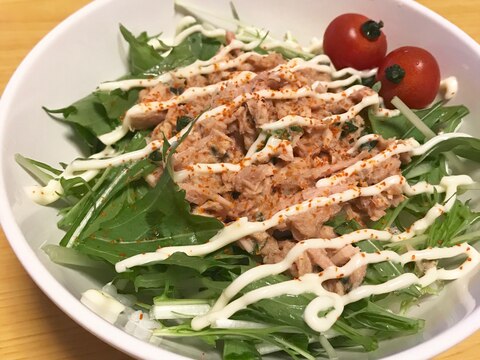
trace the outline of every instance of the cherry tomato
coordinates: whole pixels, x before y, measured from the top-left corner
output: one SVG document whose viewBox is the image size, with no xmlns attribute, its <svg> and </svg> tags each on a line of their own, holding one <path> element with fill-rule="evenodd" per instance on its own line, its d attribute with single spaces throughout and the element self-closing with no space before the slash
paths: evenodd
<svg viewBox="0 0 480 360">
<path fill-rule="evenodd" d="M 381 87 L 380 94 L 384 99 L 386 106 L 391 107 L 390 101 L 394 96 L 398 96 L 406 105 L 412 108 L 418 109 L 426 107 L 433 101 L 439 90 L 440 80 L 440 72 L 438 64 L 432 54 L 421 48 L 410 46 L 406 46 L 397 49 L 388 54 L 378 69 L 377 77 L 377 81 L 381 81 Z"/>
<path fill-rule="evenodd" d="M 328 26 L 325 32 L 323 42 L 323 47 L 325 54 L 329 56 L 334 65 L 338 70 L 347 67 L 352 67 L 359 70 L 363 70 L 378 67 L 386 54 L 387 48 L 387 42 L 385 34 L 380 30 L 383 26 L 383 21 L 378 23 L 362 15 L 350 13 L 341 15 L 334 19 Z"/>
</svg>

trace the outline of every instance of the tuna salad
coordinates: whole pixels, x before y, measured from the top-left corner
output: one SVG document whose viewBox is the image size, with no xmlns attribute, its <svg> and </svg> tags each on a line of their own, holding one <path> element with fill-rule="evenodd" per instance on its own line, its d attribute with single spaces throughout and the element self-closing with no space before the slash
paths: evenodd
<svg viewBox="0 0 480 360">
<path fill-rule="evenodd" d="M 288 33 L 283 41 L 275 38 L 267 31 L 243 24 L 234 10 L 237 31 L 223 30 L 189 15 L 180 20 L 175 38 L 134 35 L 122 25 L 119 30 L 129 45 L 129 74 L 118 80 L 101 83 L 93 93 L 67 107 L 54 110 L 45 109 L 49 115 L 71 124 L 91 153 L 58 169 L 17 154 L 17 161 L 41 182 L 25 189 L 30 198 L 41 205 L 62 204 L 58 226 L 66 232 L 59 245 L 45 244 L 44 250 L 54 262 L 87 271 L 111 282 L 85 292 L 80 301 L 105 319 L 142 340 L 170 346 L 181 337 L 195 359 L 217 352 L 225 359 L 256 358 L 272 353 L 295 358 L 337 357 L 336 350 L 374 351 L 381 340 L 412 334 L 422 330 L 424 321 L 404 314 L 411 305 L 439 292 L 446 283 L 478 270 L 479 252 L 471 245 L 480 238 L 475 226 L 480 214 L 457 196 L 479 186 L 464 170 L 466 161 L 480 161 L 480 140 L 456 130 L 469 109 L 461 105 L 449 105 L 459 86 L 455 78 L 435 81 L 437 101 L 430 100 L 423 109 L 411 110 L 401 92 L 402 81 L 409 81 L 409 65 L 393 53 L 380 56 L 380 61 L 395 61 L 395 65 L 372 64 L 371 68 L 336 66 L 336 58 L 327 51 L 328 28 L 323 43 L 315 37 L 309 46 L 302 46 Z M 399 49 L 429 59 L 426 50 Z M 376 27 L 375 39 L 380 39 L 383 22 L 365 25 Z M 392 75 L 396 83 L 393 96 L 386 98 Z"/>
</svg>

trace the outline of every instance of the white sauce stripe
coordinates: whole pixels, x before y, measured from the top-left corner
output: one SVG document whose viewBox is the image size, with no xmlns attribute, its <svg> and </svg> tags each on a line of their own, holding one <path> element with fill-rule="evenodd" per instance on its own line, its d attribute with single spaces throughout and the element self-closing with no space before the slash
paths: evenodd
<svg viewBox="0 0 480 360">
<path fill-rule="evenodd" d="M 183 42 L 187 37 L 195 33 L 199 32 L 203 34 L 204 36 L 213 38 L 218 37 L 222 37 L 226 35 L 226 31 L 223 29 L 207 29 L 199 24 L 198 24 L 188 27 L 179 33 L 172 42 L 165 41 L 158 38 L 152 39 L 147 43 L 155 49 L 160 49 L 164 47 L 163 43 L 168 47 L 173 47 L 177 46 Z"/>
<path fill-rule="evenodd" d="M 384 231 L 369 229 L 358 230 L 333 239 L 309 239 L 298 243 L 291 249 L 283 260 L 275 264 L 259 266 L 248 271 L 241 275 L 225 289 L 212 310 L 213 311 L 224 305 L 249 283 L 270 275 L 281 273 L 289 269 L 299 256 L 309 249 L 324 249 L 328 248 L 333 249 L 339 249 L 349 244 L 355 243 L 359 241 L 370 239 L 382 241 L 400 241 L 412 237 L 417 234 L 422 233 L 443 213 L 449 211 L 455 200 L 455 196 L 458 186 L 469 184 L 473 182 L 471 178 L 465 175 L 444 177 L 440 186 L 431 185 L 424 182 L 411 186 L 405 182 L 403 186 L 403 191 L 411 194 L 430 193 L 436 191 L 440 193 L 446 192 L 447 204 L 449 204 L 444 206 L 437 204 L 430 210 L 424 218 L 417 221 L 406 231 L 400 234 L 393 234 L 388 231 Z M 432 254 L 426 251 L 419 255 L 418 260 L 426 259 L 424 254 Z M 402 259 L 402 264 L 406 263 Z"/>
<path fill-rule="evenodd" d="M 323 238 L 305 240 L 298 243 L 290 250 L 282 261 L 274 264 L 266 264 L 258 266 L 247 271 L 236 278 L 222 293 L 211 310 L 215 311 L 223 307 L 244 288 L 251 283 L 267 276 L 278 274 L 288 270 L 298 258 L 306 251 L 310 249 L 340 249 L 349 244 L 352 244 L 364 240 L 372 239 L 384 241 L 390 241 L 393 235 L 387 231 L 382 231 L 371 229 L 365 229 L 352 232 L 333 239 L 321 239 Z"/>
<path fill-rule="evenodd" d="M 111 158 L 94 160 L 74 160 L 70 165 L 71 169 L 76 172 L 88 170 L 97 170 L 104 169 L 110 167 L 120 166 L 129 162 L 135 161 L 146 158 L 149 155 L 162 147 L 163 141 L 158 140 L 154 140 L 142 149 L 119 155 Z"/>
<path fill-rule="evenodd" d="M 368 134 L 359 138 L 352 148 L 350 148 L 347 152 L 348 154 L 352 154 L 356 151 L 363 145 L 372 141 L 380 139 L 380 135 L 376 134 Z"/>
<path fill-rule="evenodd" d="M 267 138 L 267 134 L 263 132 L 261 132 L 248 150 L 245 156 L 246 158 L 250 157 L 256 152 L 261 149 L 264 145 L 264 143 Z"/>
<path fill-rule="evenodd" d="M 256 92 L 243 94 L 236 97 L 227 105 L 222 105 L 201 114 L 195 122 L 198 123 L 207 119 L 221 115 L 226 111 L 231 110 L 251 99 L 258 99 L 262 98 L 267 99 L 296 99 L 304 97 L 314 97 L 321 100 L 328 101 L 336 101 L 349 96 L 365 87 L 361 85 L 355 85 L 344 91 L 337 93 L 324 93 L 320 94 L 308 87 L 304 87 L 297 90 L 285 90 L 281 91 L 265 90 L 261 90 Z M 355 113 L 359 111 L 364 107 L 366 102 L 371 101 L 371 99 L 367 100 L 360 104 L 353 110 L 349 110 L 345 113 L 340 115 L 336 115 L 330 119 L 334 121 L 344 121 L 350 119 Z M 176 141 L 184 135 L 189 128 L 185 128 L 176 135 L 169 139 L 169 143 Z M 329 117 L 323 119 L 328 121 Z"/>
<path fill-rule="evenodd" d="M 123 272 L 132 267 L 160 261 L 165 259 L 175 252 L 182 252 L 191 256 L 203 256 L 219 249 L 244 237 L 252 234 L 256 232 L 265 231 L 285 221 L 288 217 L 304 213 L 310 209 L 342 203 L 364 196 L 372 196 L 377 195 L 392 186 L 405 183 L 405 179 L 398 175 L 396 175 L 385 179 L 380 183 L 367 187 L 356 187 L 328 196 L 316 197 L 298 204 L 288 207 L 276 213 L 268 220 L 261 222 L 249 222 L 246 218 L 242 218 L 227 226 L 216 234 L 209 242 L 201 245 L 168 247 L 161 248 L 154 252 L 139 254 L 121 261 L 116 264 L 116 272 Z"/>
<path fill-rule="evenodd" d="M 71 163 L 61 174 L 50 180 L 46 186 L 42 186 L 36 185 L 25 187 L 25 192 L 29 198 L 38 204 L 43 205 L 47 205 L 59 199 L 63 193 L 63 189 L 60 182 L 60 179 L 82 178 L 85 182 L 91 181 L 94 177 L 98 175 L 99 171 L 98 169 L 89 168 L 81 174 L 78 174 Z M 108 158 L 116 155 L 116 151 L 111 147 L 107 146 L 105 149 L 98 153 L 91 155 L 87 161 L 97 161 L 95 159 Z"/>
<path fill-rule="evenodd" d="M 359 253 L 353 256 L 347 264 L 341 267 L 330 267 L 318 274 L 307 274 L 297 279 L 259 288 L 249 292 L 218 310 L 215 306 L 208 314 L 196 317 L 192 321 L 192 328 L 199 330 L 209 326 L 212 322 L 229 317 L 249 305 L 262 299 L 267 299 L 286 294 L 297 295 L 304 293 L 316 293 L 317 298 L 310 302 L 305 311 L 304 318 L 307 324 L 313 329 L 320 332 L 326 331 L 332 326 L 343 311 L 344 306 L 374 294 L 382 294 L 405 288 L 411 285 L 417 284 L 423 287 L 429 285 L 437 280 L 452 280 L 467 274 L 478 266 L 479 260 L 479 253 L 472 247 L 467 244 L 463 244 L 449 248 L 438 248 L 415 251 L 410 251 L 402 255 L 396 253 L 392 251 L 383 251 L 371 254 Z M 322 282 L 329 280 L 347 277 L 360 267 L 365 265 L 387 261 L 391 261 L 403 264 L 423 259 L 431 260 L 455 257 L 463 253 L 468 257 L 460 267 L 451 270 L 431 268 L 420 278 L 411 273 L 402 274 L 396 278 L 379 285 L 363 285 L 342 296 L 328 291 L 322 287 Z M 335 309 L 322 317 L 318 316 L 319 312 L 327 310 L 333 307 Z"/>
<path fill-rule="evenodd" d="M 292 90 L 288 89 L 282 90 L 261 90 L 251 93 L 247 93 L 240 95 L 235 98 L 228 104 L 222 105 L 205 112 L 197 119 L 197 123 L 211 117 L 221 115 L 226 111 L 230 110 L 239 106 L 249 100 L 254 99 L 290 100 L 306 97 L 312 97 L 321 100 L 334 102 L 350 96 L 356 92 L 366 88 L 361 85 L 355 85 L 342 92 L 334 93 L 319 93 L 308 87 L 303 87 L 297 90 Z M 177 104 L 175 98 L 166 101 L 142 103 L 136 105 L 126 112 L 124 124 L 129 124 L 133 116 L 145 116 L 157 114 L 160 111 L 166 110 L 171 107 Z M 357 104 L 353 106 L 343 114 L 330 116 L 323 119 L 325 121 L 335 121 L 342 122 L 353 118 L 364 108 L 371 105 L 378 105 L 378 95 L 376 93 L 365 97 Z M 203 94 L 199 91 L 195 91 L 186 95 L 182 98 L 185 102 Z M 177 140 L 187 131 L 184 129 L 179 133 L 169 140 Z M 242 72 L 239 76 L 241 81 L 246 80 L 250 73 L 242 76 Z M 216 84 L 211 86 L 213 88 Z"/>
<path fill-rule="evenodd" d="M 375 166 L 397 154 L 408 153 L 413 156 L 418 156 L 427 152 L 439 143 L 452 138 L 463 137 L 471 137 L 470 135 L 461 133 L 446 133 L 434 137 L 421 146 L 417 141 L 412 138 L 400 141 L 395 141 L 389 145 L 386 149 L 371 158 L 360 161 L 346 168 L 340 172 L 329 177 L 318 180 L 316 184 L 317 187 L 333 186 L 340 183 L 343 179 L 347 178 L 353 174 L 363 170 L 365 171 L 370 170 Z M 368 138 L 361 138 L 354 147 L 358 148 L 362 144 L 366 142 Z"/>
<path fill-rule="evenodd" d="M 319 81 L 318 84 L 319 85 L 323 86 L 328 89 L 333 89 L 343 87 L 345 87 L 357 81 L 359 81 L 362 79 L 357 75 L 351 75 L 351 76 L 345 79 L 332 81 Z"/>
<path fill-rule="evenodd" d="M 475 182 L 467 175 L 460 175 L 456 176 L 447 176 L 443 177 L 439 185 L 431 185 L 423 182 L 410 186 L 406 181 L 403 187 L 403 191 L 408 194 L 431 193 L 435 191 L 441 193 L 446 192 L 445 198 L 447 201 L 444 205 L 436 204 L 428 211 L 425 217 L 416 221 L 404 232 L 393 236 L 391 241 L 395 242 L 405 240 L 417 235 L 424 233 L 434 222 L 440 216 L 450 210 L 456 200 L 456 195 L 459 186 L 471 184 Z"/>
<path fill-rule="evenodd" d="M 472 138 L 472 136 L 468 134 L 462 133 L 445 133 L 436 136 L 432 138 L 422 145 L 414 149 L 409 153 L 413 156 L 418 156 L 423 154 L 427 152 L 433 148 L 433 147 L 442 142 L 449 139 L 454 138 L 461 138 L 463 137 L 468 138 Z"/>
<path fill-rule="evenodd" d="M 139 254 L 116 263 L 116 272 L 123 272 L 133 267 L 152 263 L 164 260 L 176 252 L 182 252 L 190 256 L 203 256 L 219 249 L 244 237 L 260 231 L 265 231 L 276 226 L 285 221 L 290 216 L 301 214 L 313 208 L 332 205 L 345 202 L 360 197 L 377 195 L 395 185 L 401 185 L 405 189 L 411 189 L 404 178 L 398 175 L 394 175 L 377 184 L 367 187 L 355 187 L 329 196 L 313 198 L 282 210 L 273 215 L 270 219 L 262 222 L 249 222 L 246 218 L 242 218 L 227 226 L 211 238 L 209 242 L 201 245 L 165 247 L 153 252 Z M 436 212 L 414 223 L 405 233 L 393 235 L 386 231 L 383 236 L 391 236 L 391 241 L 400 241 L 413 236 L 427 226 L 431 225 L 443 212 L 435 211 Z M 457 187 L 465 183 L 471 183 L 472 179 L 465 175 L 460 176 L 444 177 L 447 188 L 439 187 L 438 191 L 445 191 L 449 194 L 456 192 Z M 432 185 L 423 184 L 414 188 L 416 194 L 432 190 Z"/>
<path fill-rule="evenodd" d="M 287 128 L 291 126 L 313 127 L 314 126 L 323 126 L 323 119 L 318 119 L 296 115 L 288 115 L 277 121 L 261 125 L 260 128 L 264 131 L 273 131 Z"/>
<path fill-rule="evenodd" d="M 450 100 L 454 98 L 458 92 L 458 82 L 456 78 L 457 77 L 451 76 L 441 81 L 440 86 L 440 90 L 446 100 Z"/>
<path fill-rule="evenodd" d="M 108 82 L 102 83 L 96 88 L 101 91 L 111 91 L 119 88 L 125 91 L 135 87 L 152 87 L 162 83 L 167 83 L 171 81 L 173 77 L 178 77 L 183 78 L 194 75 L 211 73 L 220 70 L 220 63 L 231 51 L 240 49 L 243 50 L 250 50 L 259 45 L 259 40 L 248 44 L 235 40 L 228 45 L 219 50 L 218 54 L 207 60 L 197 60 L 193 63 L 184 67 L 173 70 L 167 73 L 162 74 L 153 79 L 132 79 Z M 244 56 L 239 60 L 231 62 L 224 62 L 221 67 L 223 70 L 240 65 L 242 63 L 247 60 L 250 56 Z M 261 56 L 260 54 L 259 53 L 247 53 L 254 56 Z M 212 67 L 210 66 L 215 64 L 219 64 L 218 68 Z"/>
<path fill-rule="evenodd" d="M 190 69 L 188 68 L 184 69 L 180 69 L 174 72 L 175 75 L 179 77 L 187 77 L 195 75 L 204 74 L 210 74 L 216 72 L 218 72 L 237 67 L 244 63 L 251 58 L 263 58 L 268 55 L 262 55 L 255 52 L 248 52 L 238 56 L 233 59 L 221 62 L 214 63 L 210 65 L 206 66 L 200 66 L 196 69 Z"/>
<path fill-rule="evenodd" d="M 254 78 L 256 74 L 248 71 L 244 71 L 230 79 L 203 87 L 191 87 L 184 91 L 183 93 L 168 100 L 159 102 L 155 101 L 149 102 L 142 102 L 135 105 L 126 112 L 123 122 L 123 126 L 127 128 L 131 128 L 131 122 L 133 117 L 155 114 L 170 108 L 189 101 L 192 101 L 201 96 L 214 94 L 229 86 L 240 86 L 247 83 Z"/>
<path fill-rule="evenodd" d="M 340 172 L 329 177 L 318 180 L 316 184 L 317 188 L 336 185 L 353 174 L 363 171 L 367 171 L 382 162 L 395 155 L 408 152 L 419 146 L 418 142 L 412 138 L 405 140 L 392 142 L 386 149 L 374 156 L 368 159 L 359 161 L 352 165 L 346 168 Z"/>
<path fill-rule="evenodd" d="M 114 144 L 118 141 L 122 139 L 129 131 L 128 126 L 127 126 L 122 125 L 118 126 L 112 131 L 108 133 L 98 136 L 98 139 L 104 144 L 108 146 L 110 146 Z"/>
<path fill-rule="evenodd" d="M 257 163 L 264 163 L 269 161 L 274 156 L 284 154 L 282 153 L 288 154 L 293 156 L 293 150 L 290 141 L 280 139 L 273 136 L 268 139 L 268 140 L 263 149 L 251 155 L 251 157 L 245 157 L 239 164 L 227 163 L 214 163 L 210 164 L 198 163 L 190 166 L 183 170 L 178 171 L 174 173 L 174 178 L 175 182 L 182 182 L 192 175 L 197 174 L 215 174 L 227 172 L 239 172 L 245 167 Z"/>
<path fill-rule="evenodd" d="M 234 68 L 242 64 L 251 57 L 265 57 L 257 52 L 249 52 L 242 54 L 231 60 L 222 61 L 228 54 L 234 50 L 252 50 L 260 44 L 261 40 L 258 40 L 247 43 L 235 39 L 228 45 L 222 48 L 215 56 L 208 60 L 198 60 L 187 66 L 160 75 L 156 78 L 152 79 L 130 79 L 117 81 L 107 82 L 100 84 L 97 89 L 103 91 L 110 91 L 119 88 L 125 91 L 135 87 L 153 87 L 160 83 L 167 83 L 171 81 L 173 77 L 185 78 L 193 75 L 206 74 Z M 305 69 L 313 69 L 320 72 L 329 74 L 335 79 L 341 78 L 348 74 L 351 75 L 348 79 L 339 80 L 330 82 L 322 82 L 322 84 L 328 88 L 337 88 L 349 85 L 357 80 L 375 75 L 376 69 L 364 71 L 359 71 L 352 68 L 347 68 L 337 71 L 330 63 L 330 59 L 325 55 L 320 55 L 310 60 L 306 61 L 300 58 L 296 58 L 289 60 L 286 64 L 282 64 L 269 71 L 270 73 L 279 72 L 285 74 Z M 326 63 L 330 65 L 322 65 L 318 63 Z"/>
</svg>

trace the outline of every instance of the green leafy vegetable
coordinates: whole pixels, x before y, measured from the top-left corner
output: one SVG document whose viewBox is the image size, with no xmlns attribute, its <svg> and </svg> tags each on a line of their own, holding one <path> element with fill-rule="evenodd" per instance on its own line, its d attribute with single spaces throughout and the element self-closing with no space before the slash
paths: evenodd
<svg viewBox="0 0 480 360">
<path fill-rule="evenodd" d="M 188 133 L 168 151 L 167 166 L 156 186 L 142 193 L 141 197 L 135 197 L 132 203 L 123 203 L 116 194 L 126 189 L 143 175 L 151 171 L 147 160 L 142 160 L 129 166 L 115 177 L 114 183 L 118 184 L 111 189 L 111 184 L 100 197 L 101 203 L 96 202 L 87 206 L 87 213 L 93 214 L 76 240 L 76 248 L 87 254 L 103 258 L 108 261 L 114 263 L 127 256 L 132 256 L 140 253 L 154 251 L 160 247 L 180 245 L 194 245 L 204 243 L 222 228 L 223 224 L 214 218 L 190 214 L 190 205 L 185 199 L 185 191 L 179 189 L 171 177 L 170 165 L 170 158 L 174 150 Z M 115 213 L 115 217 L 109 216 L 109 219 L 103 220 L 101 214 L 108 214 L 113 208 Z M 72 236 L 70 229 L 67 235 Z"/>
<path fill-rule="evenodd" d="M 443 247 L 453 246 L 452 241 L 455 238 L 462 235 L 476 223 L 480 220 L 480 212 L 473 212 L 467 204 L 463 204 L 461 201 L 457 200 L 450 211 L 442 215 L 442 217 L 437 221 L 433 223 L 426 233 L 428 237 L 425 246 L 438 247 L 438 246 Z"/>
<path fill-rule="evenodd" d="M 145 32 L 136 37 L 123 26 L 120 29 L 125 39 L 130 44 L 129 59 L 130 70 L 133 76 L 155 76 L 167 71 L 190 64 L 197 60 L 207 60 L 213 56 L 218 50 L 221 44 L 224 43 L 224 39 L 217 39 L 205 37 L 200 33 L 194 33 L 190 35 L 179 45 L 172 48 L 167 56 L 164 57 L 160 54 L 166 49 L 155 50 L 148 42 L 150 39 Z"/>
<path fill-rule="evenodd" d="M 342 129 L 341 136 L 342 138 L 348 135 L 349 134 L 354 132 L 358 130 L 358 126 L 349 121 L 347 121 L 343 124 Z"/>
<path fill-rule="evenodd" d="M 122 25 L 120 25 L 120 32 L 129 45 L 129 58 L 128 56 L 130 72 L 134 75 L 142 74 L 151 68 L 162 62 L 162 57 L 160 53 L 155 50 L 152 46 L 148 45 L 149 38 L 146 32 L 142 32 L 137 38 L 126 28 Z"/>
<path fill-rule="evenodd" d="M 370 151 L 374 148 L 375 148 L 378 143 L 378 140 L 374 140 L 367 142 L 361 145 L 360 148 L 365 150 Z"/>
<path fill-rule="evenodd" d="M 420 156 L 415 159 L 405 167 L 404 171 L 407 173 L 423 162 L 426 158 L 437 156 L 447 151 L 450 151 L 463 158 L 478 162 L 480 162 L 480 139 L 472 137 L 454 137 L 445 140 L 437 144 Z"/>
<path fill-rule="evenodd" d="M 65 108 L 53 110 L 45 108 L 43 108 L 46 112 L 52 115 L 58 114 L 62 114 L 63 118 L 55 118 L 66 122 L 72 125 L 74 129 L 77 133 L 93 151 L 98 148 L 99 142 L 97 138 L 98 136 L 111 131 L 115 126 L 114 122 L 107 117 L 105 109 L 95 94 L 91 94 Z"/>
<path fill-rule="evenodd" d="M 460 122 L 469 112 L 467 108 L 463 105 L 457 106 L 443 106 L 440 101 L 428 109 L 420 110 L 414 110 L 414 112 L 430 129 L 436 133 L 442 131 L 451 132 L 458 126 Z M 375 133 L 379 134 L 385 138 L 393 138 L 404 139 L 412 137 L 421 142 L 425 142 L 425 136 L 408 121 L 403 114 L 390 118 L 375 115 L 372 109 L 368 114 L 371 127 Z"/>
<path fill-rule="evenodd" d="M 261 359 L 261 355 L 260 355 L 252 342 L 248 342 L 244 340 L 228 339 L 224 341 L 223 356 L 223 360 L 254 360 Z"/>
<path fill-rule="evenodd" d="M 45 185 L 56 175 L 60 175 L 61 171 L 41 162 L 31 159 L 24 157 L 19 154 L 15 154 L 15 161 L 20 165 L 35 178 L 43 185 Z"/>
<path fill-rule="evenodd" d="M 101 91 L 94 93 L 95 95 L 103 106 L 105 110 L 107 117 L 112 120 L 119 120 L 125 113 L 125 112 L 135 104 L 138 98 L 139 90 L 137 89 L 133 89 L 128 91 L 124 91 L 120 89 L 116 89 L 110 92 L 103 92 Z"/>
<path fill-rule="evenodd" d="M 179 132 L 183 129 L 194 120 L 190 117 L 186 116 L 181 116 L 177 118 L 176 125 L 176 131 Z"/>
</svg>

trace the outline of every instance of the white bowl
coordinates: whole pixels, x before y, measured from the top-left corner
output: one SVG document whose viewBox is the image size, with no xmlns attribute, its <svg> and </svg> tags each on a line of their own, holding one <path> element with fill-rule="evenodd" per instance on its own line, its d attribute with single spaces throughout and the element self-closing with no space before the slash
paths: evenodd
<svg viewBox="0 0 480 360">
<path fill-rule="evenodd" d="M 144 0 L 105 0 L 93 2 L 63 22 L 39 43 L 22 63 L 7 86 L 0 104 L 0 217 L 3 228 L 16 254 L 30 275 L 40 287 L 61 309 L 82 326 L 113 346 L 135 357 L 149 359 L 183 359 L 183 355 L 176 355 L 168 351 L 199 357 L 199 353 L 181 344 L 167 350 L 143 342 L 114 327 L 83 306 L 78 300 L 82 292 L 89 288 L 101 286 L 85 275 L 51 263 L 39 247 L 46 242 L 57 243 L 62 233 L 56 229 L 56 209 L 37 206 L 24 195 L 23 186 L 31 184 L 33 180 L 14 162 L 14 154 L 18 153 L 53 164 L 73 158 L 79 154 L 79 149 L 69 139 L 70 129 L 61 123 L 51 120 L 41 109 L 42 104 L 52 108 L 66 106 L 93 90 L 100 81 L 116 78 L 126 72 L 125 47 L 119 36 L 118 24 L 122 23 L 135 33 L 145 30 L 152 34 L 162 31 L 172 34 L 175 23 L 172 1 Z M 327 23 L 337 15 L 347 12 L 359 12 L 384 21 L 390 49 L 406 44 L 421 46 L 431 51 L 439 61 L 443 77 L 454 75 L 459 79 L 460 89 L 456 102 L 466 104 L 472 113 L 465 122 L 464 131 L 480 136 L 480 123 L 472 120 L 480 115 L 480 103 L 478 99 L 478 84 L 480 80 L 480 46 L 459 29 L 441 17 L 413 1 L 358 0 L 340 1 L 248 1 L 235 1 L 243 21 L 272 30 L 272 34 L 281 35 L 289 29 L 304 43 L 312 36 L 321 37 Z M 457 343 L 479 328 L 480 320 L 480 274 L 476 274 L 468 285 L 466 280 L 449 285 L 442 294 L 415 311 L 427 320 L 424 333 L 383 343 L 379 350 L 366 356 L 373 358 L 389 357 L 415 359 L 432 357 Z M 230 17 L 228 2 L 219 0 L 191 1 Z"/>
</svg>

